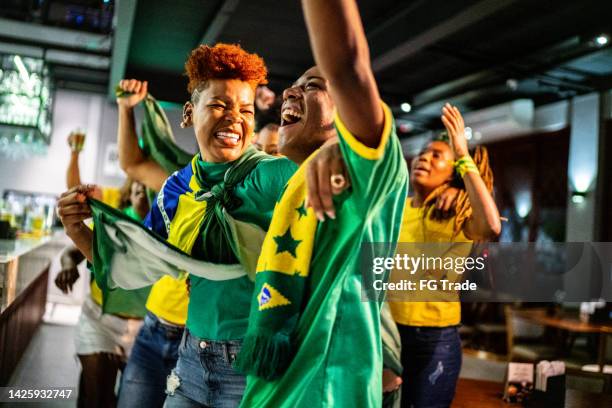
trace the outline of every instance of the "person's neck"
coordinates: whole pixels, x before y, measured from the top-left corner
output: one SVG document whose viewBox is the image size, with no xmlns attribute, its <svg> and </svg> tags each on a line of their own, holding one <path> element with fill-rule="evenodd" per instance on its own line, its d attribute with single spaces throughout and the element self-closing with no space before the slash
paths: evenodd
<svg viewBox="0 0 612 408">
<path fill-rule="evenodd" d="M 429 190 L 421 186 L 413 185 L 414 194 L 411 202 L 411 206 L 417 208 L 415 207 L 420 207 L 423 205 L 424 201 L 428 196 L 431 192 L 431 190 Z"/>
<path fill-rule="evenodd" d="M 329 143 L 334 142 L 336 138 L 335 129 L 333 133 L 326 134 L 326 137 L 324 137 L 319 140 L 312 140 L 308 143 L 297 147 L 285 152 L 280 152 L 292 161 L 299 165 L 300 165 L 318 149 L 324 146 Z"/>
<path fill-rule="evenodd" d="M 288 153 L 285 156 L 289 159 L 294 162 L 299 166 L 300 165 L 315 151 L 316 151 L 316 148 L 312 149 L 304 150 Z"/>
</svg>

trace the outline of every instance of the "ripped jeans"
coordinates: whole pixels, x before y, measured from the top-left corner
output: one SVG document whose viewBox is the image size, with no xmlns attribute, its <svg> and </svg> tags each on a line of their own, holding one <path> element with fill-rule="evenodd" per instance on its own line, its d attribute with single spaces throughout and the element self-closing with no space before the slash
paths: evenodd
<svg viewBox="0 0 612 408">
<path fill-rule="evenodd" d="M 424 327 L 406 326 L 397 324 L 402 344 L 401 360 L 403 366 L 402 407 L 419 408 L 438 408 L 449 407 L 454 397 L 456 384 L 461 367 L 462 359 L 461 343 L 457 326 L 447 327 Z"/>
<path fill-rule="evenodd" d="M 186 329 L 179 347 L 179 356 L 176 368 L 172 372 L 167 381 L 166 391 L 167 395 L 164 408 L 197 408 L 201 407 L 227 408 L 238 407 L 243 395 L 246 384 L 246 377 L 234 370 L 232 366 L 241 347 L 241 341 L 216 341 L 201 339 L 194 336 Z"/>
</svg>

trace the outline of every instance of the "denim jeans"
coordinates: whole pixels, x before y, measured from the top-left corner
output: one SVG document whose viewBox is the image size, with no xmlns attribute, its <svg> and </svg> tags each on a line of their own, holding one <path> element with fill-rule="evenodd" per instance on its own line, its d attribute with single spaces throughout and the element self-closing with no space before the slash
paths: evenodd
<svg viewBox="0 0 612 408">
<path fill-rule="evenodd" d="M 401 360 L 404 368 L 402 390 L 402 407 L 419 408 L 436 408 L 449 407 L 454 397 L 456 384 L 461 367 L 462 359 L 461 343 L 457 327 L 422 327 L 406 326 L 398 324 L 402 345 Z"/>
<path fill-rule="evenodd" d="M 186 329 L 179 350 L 179 357 L 177 365 L 168 380 L 165 408 L 181 408 L 204 407 L 225 408 L 236 407 L 240 404 L 246 383 L 246 377 L 234 370 L 232 366 L 241 347 L 241 341 L 214 341 L 197 338 Z"/>
<path fill-rule="evenodd" d="M 162 408 L 165 397 L 165 390 L 167 378 L 176 364 L 178 356 L 178 351 L 184 328 L 164 324 L 154 315 L 148 312 L 144 319 L 144 323 L 138 334 L 130 356 L 123 374 L 119 393 L 118 408 L 127 408 L 145 407 L 150 408 Z"/>
</svg>

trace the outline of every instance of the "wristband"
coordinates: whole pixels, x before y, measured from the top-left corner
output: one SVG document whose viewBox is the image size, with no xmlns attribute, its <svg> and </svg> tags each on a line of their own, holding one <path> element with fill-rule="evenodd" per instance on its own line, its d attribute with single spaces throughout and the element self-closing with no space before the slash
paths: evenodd
<svg viewBox="0 0 612 408">
<path fill-rule="evenodd" d="M 469 155 L 465 155 L 457 160 L 454 164 L 456 170 L 463 179 L 466 173 L 472 172 L 477 174 L 481 174 L 480 173 L 476 165 L 473 160 Z"/>
</svg>

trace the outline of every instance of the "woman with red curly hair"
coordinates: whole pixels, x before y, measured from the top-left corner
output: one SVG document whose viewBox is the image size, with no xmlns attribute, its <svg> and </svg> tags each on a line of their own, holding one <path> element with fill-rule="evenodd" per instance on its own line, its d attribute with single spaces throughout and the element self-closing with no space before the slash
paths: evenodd
<svg viewBox="0 0 612 408">
<path fill-rule="evenodd" d="M 251 145 L 254 128 L 254 102 L 256 86 L 266 83 L 267 70 L 260 56 L 246 52 L 238 45 L 218 44 L 213 47 L 201 45 L 192 51 L 185 66 L 189 81 L 190 100 L 184 104 L 182 127 L 193 127 L 199 150 L 190 163 L 166 179 L 144 223 L 149 228 L 192 257 L 212 264 L 244 265 L 243 253 L 237 246 L 232 228 L 238 223 L 249 224 L 252 230 L 260 230 L 261 239 L 269 226 L 275 204 L 285 185 L 296 169 L 296 164 L 285 158 L 276 158 L 257 151 Z M 164 277 L 153 286 L 147 302 L 148 313 L 123 377 L 118 406 L 129 407 L 139 406 L 160 407 L 167 393 L 166 406 L 204 406 L 227 407 L 239 405 L 245 384 L 245 377 L 234 370 L 232 364 L 239 350 L 246 331 L 254 285 L 245 272 L 240 278 L 228 279 L 222 275 L 224 267 L 220 265 L 214 281 L 190 275 L 189 302 L 185 280 Z M 92 234 L 83 227 L 83 220 L 92 213 L 83 198 L 91 195 L 90 186 L 78 186 L 64 194 L 59 204 L 66 232 L 88 259 L 92 260 Z M 146 83 L 130 80 L 122 82 L 121 87 L 133 95 L 119 100 L 120 134 L 123 125 L 133 127 L 133 112 L 129 110 L 147 95 Z M 159 166 L 149 163 L 140 168 L 158 178 Z"/>
<path fill-rule="evenodd" d="M 219 44 L 213 47 L 201 46 L 193 50 L 185 66 L 189 80 L 188 89 L 192 97 L 184 104 L 182 127 L 193 127 L 199 151 L 190 164 L 166 180 L 145 223 L 169 242 L 197 259 L 217 264 L 241 264 L 227 220 L 228 215 L 239 221 L 253 224 L 263 231 L 268 229 L 274 206 L 283 187 L 295 170 L 295 165 L 287 159 L 274 159 L 255 150 L 250 144 L 254 129 L 254 99 L 256 86 L 266 83 L 267 70 L 261 57 L 246 52 L 237 45 Z M 240 347 L 247 326 L 253 283 L 246 274 L 240 278 L 214 281 L 190 275 L 190 292 L 184 333 L 179 347 L 177 364 L 167 379 L 165 406 L 237 406 L 243 394 L 246 379 L 231 367 Z M 163 310 L 167 295 L 152 301 L 155 310 Z M 174 285 L 173 278 L 165 277 L 169 285 Z"/>
</svg>

